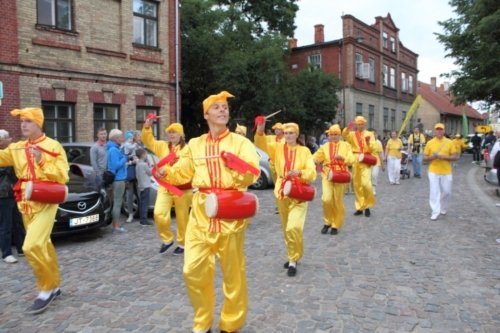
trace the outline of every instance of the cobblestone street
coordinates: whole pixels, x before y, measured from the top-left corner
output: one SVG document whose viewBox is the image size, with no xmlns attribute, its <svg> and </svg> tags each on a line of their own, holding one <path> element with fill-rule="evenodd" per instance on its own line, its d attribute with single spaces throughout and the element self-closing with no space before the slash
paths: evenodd
<svg viewBox="0 0 500 333">
<path fill-rule="evenodd" d="M 500 235 L 500 208 L 494 206 L 500 199 L 494 195 L 495 187 L 483 181 L 484 169 L 471 164 L 471 155 L 464 155 L 454 171 L 452 203 L 448 213 L 435 221 L 430 220 L 427 177 L 403 179 L 400 186 L 389 185 L 386 172 L 380 172 L 376 204 L 370 218 L 354 216 L 354 195 L 346 195 L 346 223 L 338 235 L 322 234 L 321 183 L 318 177 L 316 199 L 310 204 L 305 229 L 305 255 L 299 263 L 297 277 L 288 277 L 283 267 L 286 257 L 280 222 L 275 210 L 272 190 L 255 191 L 260 201 L 260 211 L 247 230 L 246 247 L 249 296 L 249 310 L 246 325 L 240 333 L 278 332 L 458 332 L 500 332 L 500 244 L 495 241 Z M 115 236 L 109 227 L 97 232 L 55 241 L 62 273 L 62 295 L 41 315 L 34 316 L 23 313 L 37 295 L 33 275 L 24 257 L 14 266 L 0 262 L 0 332 L 190 332 L 193 312 L 185 291 L 182 275 L 183 258 L 172 254 L 173 247 L 163 255 L 158 253 L 160 245 L 154 227 L 143 227 L 136 221 L 126 225 L 130 232 Z M 220 274 L 218 270 L 217 286 L 217 310 L 212 328 L 216 333 L 222 300 Z"/>
</svg>

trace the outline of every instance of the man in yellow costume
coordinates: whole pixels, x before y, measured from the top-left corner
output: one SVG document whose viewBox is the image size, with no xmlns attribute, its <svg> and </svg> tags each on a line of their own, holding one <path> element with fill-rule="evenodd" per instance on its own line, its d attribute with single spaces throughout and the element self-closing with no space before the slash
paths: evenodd
<svg viewBox="0 0 500 333">
<path fill-rule="evenodd" d="M 284 185 L 287 180 L 296 180 L 307 184 L 313 182 L 316 178 L 316 168 L 310 150 L 306 147 L 298 143 L 299 131 L 299 126 L 294 123 L 287 123 L 283 125 L 283 130 L 285 138 L 285 143 L 275 142 L 270 142 L 265 135 L 265 122 L 258 125 L 254 140 L 256 145 L 268 153 L 271 158 L 275 161 L 277 176 L 274 192 L 282 225 L 288 260 L 284 266 L 287 270 L 288 276 L 292 277 L 296 275 L 298 261 L 303 257 L 303 231 L 308 205 L 307 201 L 292 198 L 285 196 L 284 189 Z"/>
<path fill-rule="evenodd" d="M 277 122 L 272 126 L 272 130 L 273 130 L 275 134 L 273 135 L 267 135 L 266 137 L 268 141 L 268 142 L 273 143 L 271 142 L 278 143 L 285 143 L 285 138 L 283 132 L 283 124 L 279 122 Z M 276 184 L 277 176 L 275 165 L 274 157 L 270 156 L 269 157 L 269 165 L 271 173 L 271 176 L 274 184 Z"/>
<path fill-rule="evenodd" d="M 34 273 L 39 293 L 33 304 L 26 310 L 28 313 L 37 314 L 45 311 L 52 301 L 61 294 L 60 287 L 60 272 L 55 249 L 51 241 L 50 236 L 53 227 L 58 204 L 29 200 L 26 196 L 26 186 L 28 182 L 36 180 L 40 182 L 54 182 L 63 186 L 69 179 L 68 174 L 69 168 L 65 152 L 61 145 L 56 141 L 47 137 L 42 131 L 44 119 L 43 111 L 39 108 L 26 108 L 12 110 L 10 115 L 21 118 L 21 133 L 27 139 L 9 145 L 6 149 L 0 150 L 0 167 L 9 166 L 14 167 L 16 175 L 19 180 L 14 189 L 19 210 L 23 217 L 23 221 L 26 231 L 26 235 L 23 247 L 24 254 Z"/>
<path fill-rule="evenodd" d="M 459 158 L 459 154 L 456 145 L 449 139 L 444 136 L 444 124 L 438 123 L 434 126 L 435 132 L 435 137 L 426 144 L 424 151 L 424 160 L 429 162 L 428 170 L 429 188 L 430 186 L 429 203 L 432 211 L 431 220 L 436 220 L 441 215 L 446 215 L 452 192 L 452 162 Z"/>
<path fill-rule="evenodd" d="M 330 234 L 336 235 L 343 225 L 345 217 L 345 211 L 344 198 L 346 183 L 337 183 L 333 182 L 328 179 L 330 172 L 348 171 L 347 166 L 353 164 L 355 160 L 350 144 L 341 140 L 341 130 L 340 126 L 335 124 L 330 127 L 326 132 L 329 142 L 321 146 L 313 156 L 314 163 L 323 165 L 322 172 L 322 195 L 323 217 L 324 224 L 321 230 L 321 234 L 326 234 L 330 228 Z"/>
<path fill-rule="evenodd" d="M 375 139 L 372 132 L 365 130 L 366 120 L 363 116 L 357 116 L 354 121 L 354 124 L 351 121 L 348 126 L 344 129 L 342 133 L 344 140 L 351 144 L 356 162 L 353 166 L 352 170 L 353 174 L 353 185 L 355 196 L 355 211 L 354 215 L 362 215 L 364 210 L 365 217 L 369 217 L 371 214 L 370 208 L 374 206 L 376 201 L 371 182 L 371 166 L 359 160 L 360 154 L 373 154 L 377 149 Z M 352 129 L 355 124 L 356 128 L 355 132 Z"/>
<path fill-rule="evenodd" d="M 215 308 L 215 292 L 214 288 L 215 268 L 215 258 L 218 256 L 223 278 L 224 303 L 221 310 L 220 327 L 221 332 L 235 332 L 243 327 L 248 309 L 248 303 L 244 246 L 245 233 L 249 219 L 233 219 L 229 220 L 207 217 L 205 204 L 209 195 L 245 189 L 256 181 L 259 175 L 259 157 L 252 142 L 239 134 L 231 133 L 227 127 L 229 119 L 229 110 L 227 98 L 234 96 L 223 90 L 218 94 L 210 96 L 203 101 L 203 112 L 209 128 L 208 133 L 189 141 L 187 150 L 181 156 L 177 163 L 159 170 L 160 174 L 165 172 L 164 179 L 173 185 L 186 183 L 192 181 L 192 185 L 200 190 L 193 195 L 192 208 L 187 228 L 183 272 L 188 294 L 194 309 L 193 332 L 210 332 Z M 229 153 L 241 160 L 244 165 L 256 171 L 256 173 L 246 173 L 227 162 Z M 239 208 L 233 204 L 233 208 L 236 212 Z M 227 202 L 223 204 L 231 206 L 232 202 Z"/>
<path fill-rule="evenodd" d="M 186 227 L 188 222 L 189 211 L 192 199 L 192 187 L 190 181 L 178 187 L 182 191 L 181 195 L 176 195 L 160 184 L 158 191 L 153 213 L 158 234 L 162 242 L 159 252 L 164 254 L 173 244 L 174 236 L 171 230 L 171 209 L 175 203 L 176 229 L 176 239 L 178 246 L 173 250 L 174 255 L 182 255 L 184 251 Z M 151 128 L 154 118 L 146 118 L 143 129 L 141 133 L 141 142 L 159 158 L 171 159 L 165 163 L 172 165 L 176 162 L 180 155 L 188 149 L 184 137 L 183 125 L 179 123 L 173 123 L 164 130 L 168 136 L 168 142 L 155 139 Z"/>
</svg>

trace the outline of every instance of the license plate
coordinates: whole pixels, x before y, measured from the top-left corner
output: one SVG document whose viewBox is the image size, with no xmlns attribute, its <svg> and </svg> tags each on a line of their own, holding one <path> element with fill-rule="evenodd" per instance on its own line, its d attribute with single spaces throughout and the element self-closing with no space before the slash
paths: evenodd
<svg viewBox="0 0 500 333">
<path fill-rule="evenodd" d="M 74 227 L 84 225 L 91 224 L 99 221 L 99 214 L 96 214 L 92 215 L 83 217 L 75 218 L 70 219 L 69 224 L 70 227 Z"/>
</svg>

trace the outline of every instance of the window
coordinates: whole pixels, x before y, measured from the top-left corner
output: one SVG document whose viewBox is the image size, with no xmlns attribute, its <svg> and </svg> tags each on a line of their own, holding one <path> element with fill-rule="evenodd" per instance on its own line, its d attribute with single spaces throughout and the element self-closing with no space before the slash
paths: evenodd
<svg viewBox="0 0 500 333">
<path fill-rule="evenodd" d="M 153 1 L 141 0 L 133 0 L 133 8 L 134 16 L 133 21 L 134 39 L 134 43 L 148 46 L 153 47 L 157 47 L 157 24 L 158 18 L 157 7 L 157 3 Z"/>
<path fill-rule="evenodd" d="M 141 108 L 137 108 L 136 111 L 136 129 L 138 130 L 142 130 L 144 124 L 144 120 L 149 112 L 157 115 L 159 114 L 159 109 L 157 108 L 149 108 L 143 107 Z M 159 138 L 159 134 L 158 127 L 159 129 L 158 121 L 154 121 L 151 127 L 153 131 L 153 134 L 155 138 Z"/>
<path fill-rule="evenodd" d="M 42 106 L 44 114 L 44 132 L 50 137 L 60 142 L 72 142 L 75 140 L 74 135 L 75 130 L 74 115 L 74 104 L 56 103 L 47 103 L 43 102 Z"/>
<path fill-rule="evenodd" d="M 394 37 L 390 37 L 390 42 L 391 52 L 395 53 L 396 51 L 396 42 Z"/>
<path fill-rule="evenodd" d="M 383 109 L 383 124 L 384 130 L 388 130 L 388 125 L 389 109 L 385 107 Z"/>
<path fill-rule="evenodd" d="M 72 30 L 72 8 L 71 4 L 72 0 L 37 0 L 37 24 L 44 25 L 66 30 Z"/>
<path fill-rule="evenodd" d="M 413 77 L 414 76 L 410 75 L 408 77 L 408 91 L 411 95 L 412 94 L 414 93 L 413 86 Z"/>
<path fill-rule="evenodd" d="M 369 58 L 368 62 L 369 66 L 369 81 L 374 82 L 375 82 L 375 60 L 373 58 Z"/>
<path fill-rule="evenodd" d="M 383 65 L 383 73 L 382 71 L 383 79 L 383 84 L 384 86 L 388 86 L 389 84 L 389 69 L 387 65 Z"/>
<path fill-rule="evenodd" d="M 406 77 L 406 73 L 402 72 L 401 75 L 401 89 L 404 93 L 405 92 L 408 90 L 407 82 L 408 84 Z"/>
<path fill-rule="evenodd" d="M 310 55 L 308 59 L 310 66 L 311 70 L 314 69 L 320 69 L 321 67 L 321 56 L 320 54 L 316 54 L 314 55 Z"/>
<path fill-rule="evenodd" d="M 355 56 L 355 74 L 357 78 L 363 78 L 363 63 L 362 56 L 360 53 L 356 53 Z"/>
<path fill-rule="evenodd" d="M 402 111 L 402 122 L 404 122 L 406 118 L 407 114 L 407 112 L 406 111 Z"/>
<path fill-rule="evenodd" d="M 374 128 L 375 116 L 375 106 L 373 105 L 369 105 L 368 118 L 368 128 Z"/>
<path fill-rule="evenodd" d="M 396 130 L 396 111 L 395 109 L 391 109 L 391 130 Z"/>
<path fill-rule="evenodd" d="M 390 70 L 390 87 L 392 88 L 396 88 L 395 77 L 395 68 L 391 67 Z"/>
<path fill-rule="evenodd" d="M 361 103 L 356 103 L 356 116 L 359 116 L 357 115 L 362 116 L 363 114 L 362 110 L 363 108 L 363 104 Z"/>
<path fill-rule="evenodd" d="M 100 128 L 106 128 L 109 134 L 111 129 L 119 128 L 119 122 L 120 124 L 119 115 L 119 106 L 115 105 L 99 105 L 95 104 L 94 107 L 94 133 Z"/>
<path fill-rule="evenodd" d="M 383 48 L 387 48 L 388 46 L 388 34 L 385 32 L 383 32 Z"/>
</svg>

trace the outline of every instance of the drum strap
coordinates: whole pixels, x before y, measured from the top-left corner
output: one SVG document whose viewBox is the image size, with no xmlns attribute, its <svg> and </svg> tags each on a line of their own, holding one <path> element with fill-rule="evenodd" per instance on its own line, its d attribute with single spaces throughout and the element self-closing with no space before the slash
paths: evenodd
<svg viewBox="0 0 500 333">
<path fill-rule="evenodd" d="M 345 165 L 343 161 L 336 160 L 335 158 L 338 154 L 338 151 L 340 147 L 340 142 L 335 143 L 330 141 L 329 145 L 329 149 L 330 159 L 331 163 L 330 164 L 331 171 L 346 170 Z"/>
<path fill-rule="evenodd" d="M 358 131 L 356 131 L 355 134 L 359 149 L 360 153 L 364 153 L 364 149 L 363 138 L 361 136 L 362 133 Z"/>
</svg>

